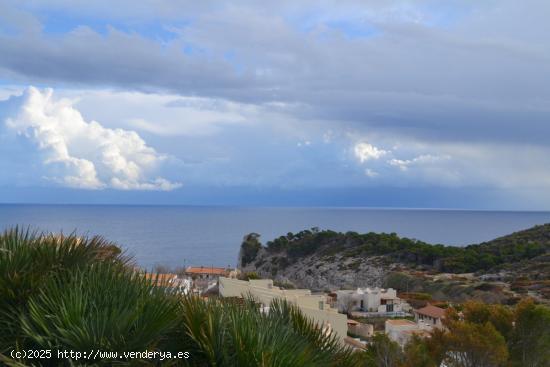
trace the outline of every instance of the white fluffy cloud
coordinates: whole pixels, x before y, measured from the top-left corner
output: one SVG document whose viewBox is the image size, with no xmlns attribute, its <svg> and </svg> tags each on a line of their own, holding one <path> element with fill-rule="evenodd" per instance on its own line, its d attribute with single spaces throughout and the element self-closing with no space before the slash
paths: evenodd
<svg viewBox="0 0 550 367">
<path fill-rule="evenodd" d="M 125 190 L 172 190 L 181 185 L 155 174 L 167 157 L 157 152 L 151 147 L 134 131 L 106 128 L 96 121 L 87 122 L 73 106 L 74 101 L 67 99 L 54 99 L 52 89 L 41 91 L 33 87 L 28 87 L 21 96 L 15 96 L 2 103 L 6 112 L 1 122 L 6 131 L 22 138 L 38 150 L 41 162 L 45 168 L 44 178 L 58 183 L 64 186 L 88 189 L 98 189 L 109 188 Z"/>
<path fill-rule="evenodd" d="M 354 149 L 354 153 L 357 158 L 362 163 L 369 160 L 376 160 L 387 154 L 388 152 L 384 150 L 378 148 L 366 142 L 360 142 L 355 145 Z"/>
</svg>

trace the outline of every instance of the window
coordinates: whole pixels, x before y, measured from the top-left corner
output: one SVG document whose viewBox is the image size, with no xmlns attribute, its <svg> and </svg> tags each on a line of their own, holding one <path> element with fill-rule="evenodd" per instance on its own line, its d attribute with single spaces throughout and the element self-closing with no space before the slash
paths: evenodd
<svg viewBox="0 0 550 367">
<path fill-rule="evenodd" d="M 324 309 L 324 303 L 323 301 L 319 301 L 319 309 L 322 310 Z"/>
</svg>

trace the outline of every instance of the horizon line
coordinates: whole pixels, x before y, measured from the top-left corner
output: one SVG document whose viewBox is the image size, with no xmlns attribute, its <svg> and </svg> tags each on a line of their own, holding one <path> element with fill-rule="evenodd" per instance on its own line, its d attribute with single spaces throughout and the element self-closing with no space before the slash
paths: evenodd
<svg viewBox="0 0 550 367">
<path fill-rule="evenodd" d="M 366 206 L 362 205 L 354 206 L 332 206 L 322 205 L 318 206 L 314 205 L 307 206 L 299 205 L 256 205 L 212 204 L 162 204 L 140 203 L 52 203 L 0 202 L 0 206 L 102 206 L 135 207 L 178 207 L 201 208 L 226 208 L 259 209 L 335 209 L 358 210 L 407 210 L 430 211 L 457 211 L 480 212 L 521 212 L 544 213 L 550 213 L 550 209 L 502 209 L 480 208 L 462 208 L 456 207 L 452 208 L 446 207 L 411 207 L 389 206 Z"/>
</svg>

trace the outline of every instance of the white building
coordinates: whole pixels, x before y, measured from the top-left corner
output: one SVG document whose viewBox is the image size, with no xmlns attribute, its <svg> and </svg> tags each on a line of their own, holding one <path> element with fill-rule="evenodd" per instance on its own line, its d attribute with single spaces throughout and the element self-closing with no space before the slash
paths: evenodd
<svg viewBox="0 0 550 367">
<path fill-rule="evenodd" d="M 397 297 L 396 290 L 391 288 L 386 289 L 375 287 L 377 288 L 370 288 L 357 288 L 357 290 L 342 290 L 336 292 L 337 298 L 337 307 L 339 312 L 349 313 L 355 311 L 369 312 L 386 313 L 397 313 L 409 311 L 410 307 L 406 302 Z"/>
<path fill-rule="evenodd" d="M 283 299 L 298 306 L 304 315 L 308 316 L 316 322 L 325 330 L 334 332 L 343 342 L 347 334 L 347 316 L 339 313 L 327 303 L 326 295 L 313 295 L 309 289 L 297 289 L 285 290 L 273 285 L 273 281 L 269 279 L 253 280 L 245 281 L 223 277 L 219 277 L 219 294 L 223 297 L 246 297 L 250 295 L 263 305 L 266 310 L 274 299 Z"/>
</svg>

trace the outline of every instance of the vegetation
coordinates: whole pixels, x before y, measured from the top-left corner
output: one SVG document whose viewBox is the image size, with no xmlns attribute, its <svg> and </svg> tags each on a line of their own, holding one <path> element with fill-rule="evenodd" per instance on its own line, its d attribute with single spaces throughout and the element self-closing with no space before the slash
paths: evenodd
<svg viewBox="0 0 550 367">
<path fill-rule="evenodd" d="M 381 333 L 375 335 L 370 346 L 365 353 L 365 365 L 368 367 L 396 367 L 401 365 L 403 361 L 403 357 L 400 346 L 396 343 L 390 340 L 386 334 Z"/>
<path fill-rule="evenodd" d="M 283 301 L 273 301 L 269 313 L 264 313 L 252 299 L 236 302 L 230 299 L 204 300 L 200 298 L 175 294 L 135 269 L 128 258 L 114 245 L 99 237 L 52 236 L 13 229 L 0 234 L 0 364 L 11 366 L 135 365 L 230 366 L 384 366 L 390 367 L 437 366 L 443 361 L 447 366 L 466 367 L 528 366 L 539 367 L 550 365 L 550 309 L 527 299 L 514 308 L 470 302 L 462 305 L 462 320 L 455 309 L 449 307 L 445 323 L 447 330 L 436 330 L 426 339 L 416 337 L 402 350 L 383 334 L 377 335 L 366 352 L 354 352 L 342 346 L 336 336 L 327 334 L 296 307 Z M 189 352 L 189 359 L 128 359 L 121 355 L 112 358 L 82 359 L 59 358 L 55 352 L 50 358 L 14 358 L 10 352 L 25 350 L 70 350 L 80 352 L 95 350 L 121 352 L 161 351 L 165 353 Z"/>
<path fill-rule="evenodd" d="M 256 233 L 250 233 L 244 237 L 241 247 L 241 252 L 240 257 L 242 266 L 246 266 L 249 263 L 254 260 L 258 252 L 261 248 L 261 244 L 259 240 L 260 235 Z"/>
<path fill-rule="evenodd" d="M 205 300 L 190 296 L 180 296 L 162 287 L 157 287 L 141 273 L 136 271 L 115 246 L 99 237 L 83 238 L 72 236 L 51 236 L 14 229 L 4 232 L 0 237 L 0 363 L 11 366 L 128 365 L 245 366 L 359 366 L 359 354 L 341 346 L 335 336 L 327 334 L 292 305 L 277 301 L 272 304 L 268 314 L 262 312 L 252 300 L 239 303 L 228 300 Z M 57 358 L 56 350 L 71 350 L 81 352 L 93 350 L 124 352 L 160 351 L 174 353 L 189 352 L 189 359 L 153 360 L 126 359 L 122 356 L 109 359 L 73 359 Z M 39 359 L 12 358 L 10 351 L 50 349 L 54 352 L 51 358 Z"/>
<path fill-rule="evenodd" d="M 445 323 L 447 330 L 435 332 L 427 343 L 431 345 L 431 349 L 440 351 L 433 354 L 436 362 L 444 361 L 448 366 L 502 366 L 506 365 L 540 367 L 550 365 L 550 309 L 541 305 L 536 305 L 530 298 L 518 303 L 514 310 L 501 305 L 488 305 L 477 302 L 467 302 L 463 309 L 463 321 L 453 309 L 449 309 Z"/>
<path fill-rule="evenodd" d="M 297 288 L 294 286 L 294 284 L 287 282 L 275 281 L 274 280 L 273 285 L 281 288 L 282 289 L 293 289 Z"/>
<path fill-rule="evenodd" d="M 374 338 L 371 346 L 366 353 L 366 366 L 405 367 L 435 367 L 443 364 L 452 367 L 496 367 L 503 366 L 542 367 L 550 365 L 550 309 L 544 306 L 537 305 L 530 299 L 526 299 L 513 309 L 500 305 L 489 305 L 477 302 L 468 302 L 463 305 L 462 318 L 453 308 L 449 308 L 444 323 L 446 329 L 434 329 L 427 338 L 413 336 L 403 350 L 383 334 L 379 334 Z"/>
<path fill-rule="evenodd" d="M 486 303 L 501 303 L 514 304 L 520 301 L 513 294 L 506 292 L 501 285 L 491 285 L 489 286 L 484 283 L 480 283 L 478 279 L 466 279 L 459 277 L 434 280 L 432 276 L 424 272 L 420 273 L 390 272 L 385 277 L 383 286 L 387 288 L 393 288 L 399 291 L 402 298 L 406 299 L 412 307 L 419 308 L 425 306 L 430 299 L 431 304 L 437 300 L 445 300 L 460 303 L 473 299 L 482 301 Z"/>
<path fill-rule="evenodd" d="M 259 275 L 255 272 L 245 272 L 240 274 L 239 279 L 242 280 L 248 281 L 251 280 L 261 279 Z"/>
<path fill-rule="evenodd" d="M 284 253 L 292 262 L 315 253 L 319 255 L 329 257 L 337 253 L 350 257 L 358 257 L 383 256 L 392 261 L 418 266 L 431 267 L 439 271 L 458 273 L 485 271 L 500 266 L 534 258 L 550 252 L 550 223 L 542 226 L 537 226 L 525 231 L 519 232 L 485 243 L 463 247 L 445 246 L 440 244 L 434 245 L 417 240 L 399 237 L 394 233 L 372 233 L 361 234 L 354 232 L 342 233 L 314 228 L 296 233 L 290 233 L 268 242 L 266 249 L 271 254 Z M 243 246 L 243 251 L 246 255 L 246 263 L 253 261 L 259 249 L 257 242 L 247 242 Z"/>
</svg>

